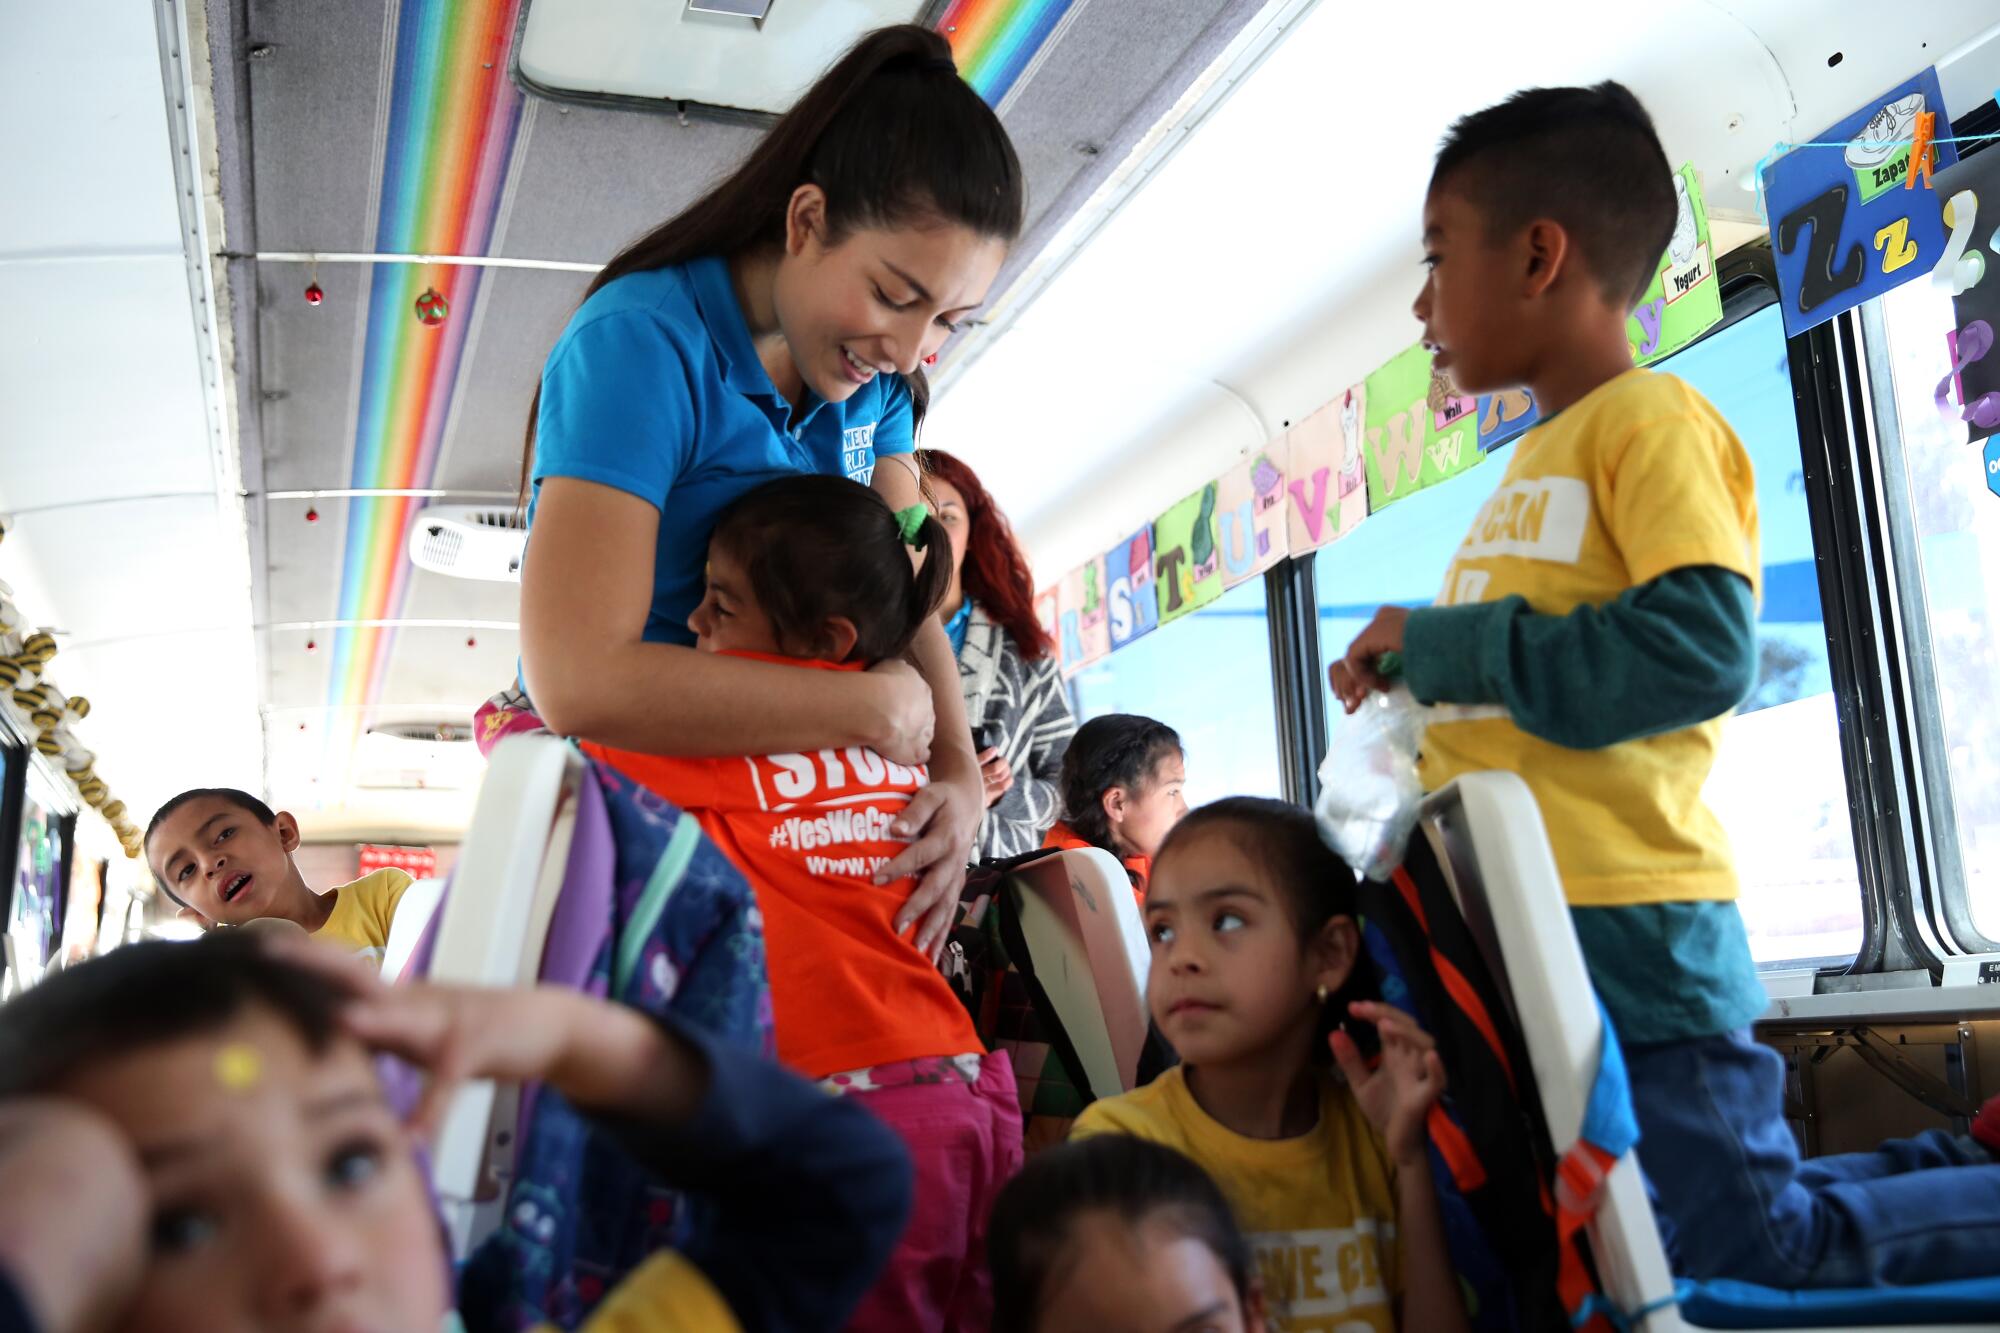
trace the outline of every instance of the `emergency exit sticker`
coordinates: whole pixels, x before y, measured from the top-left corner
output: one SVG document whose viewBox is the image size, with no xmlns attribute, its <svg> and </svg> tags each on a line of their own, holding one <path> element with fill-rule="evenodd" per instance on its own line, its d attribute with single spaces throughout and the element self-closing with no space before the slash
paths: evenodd
<svg viewBox="0 0 2000 1333">
<path fill-rule="evenodd" d="M 1796 335 L 1932 270 L 1946 246 L 1940 195 L 1921 179 L 1914 188 L 1905 188 L 1918 116 L 1935 113 L 1934 139 L 1947 140 L 1951 135 L 1934 68 L 1925 70 L 1816 136 L 1815 142 L 1791 149 L 1764 169 L 1763 184 L 1787 335 Z M 1928 156 L 1934 172 L 1957 161 L 1954 144 L 1934 141 Z"/>
</svg>

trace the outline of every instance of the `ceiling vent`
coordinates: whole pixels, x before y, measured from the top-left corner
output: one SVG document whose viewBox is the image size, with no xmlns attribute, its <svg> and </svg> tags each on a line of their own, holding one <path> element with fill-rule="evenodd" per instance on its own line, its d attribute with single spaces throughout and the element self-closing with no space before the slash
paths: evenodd
<svg viewBox="0 0 2000 1333">
<path fill-rule="evenodd" d="M 527 91 L 558 100 L 632 105 L 655 111 L 703 110 L 733 119 L 767 120 L 787 109 L 840 53 L 873 28 L 909 22 L 935 23 L 949 6 L 942 0 L 682 0 L 525 0 L 520 39 L 516 46 L 516 79 Z"/>
<path fill-rule="evenodd" d="M 428 790 L 463 790 L 477 785 L 484 763 L 472 741 L 472 728 L 464 721 L 451 723 L 394 723 L 372 727 L 363 735 L 354 755 L 352 785 L 359 789 Z"/>
<path fill-rule="evenodd" d="M 514 507 L 434 506 L 420 510 L 410 532 L 408 547 L 411 561 L 422 569 L 453 577 L 489 581 L 518 582 L 526 540 L 526 519 Z"/>
</svg>

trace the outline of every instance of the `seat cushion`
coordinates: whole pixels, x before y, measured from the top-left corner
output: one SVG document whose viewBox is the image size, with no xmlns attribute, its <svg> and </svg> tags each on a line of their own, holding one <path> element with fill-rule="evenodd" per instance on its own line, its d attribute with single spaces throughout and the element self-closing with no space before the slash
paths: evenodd
<svg viewBox="0 0 2000 1333">
<path fill-rule="evenodd" d="M 1680 1305 L 1684 1320 L 1706 1329 L 1750 1329 L 1903 1326 L 1992 1322 L 2000 1318 L 2000 1275 L 1914 1286 L 1792 1291 L 1727 1280 L 1682 1284 Z"/>
</svg>

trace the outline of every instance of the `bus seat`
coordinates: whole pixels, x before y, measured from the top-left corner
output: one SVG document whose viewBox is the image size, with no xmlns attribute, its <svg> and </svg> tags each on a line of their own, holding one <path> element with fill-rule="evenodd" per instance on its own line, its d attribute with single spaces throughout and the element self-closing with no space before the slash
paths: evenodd
<svg viewBox="0 0 2000 1333">
<path fill-rule="evenodd" d="M 539 735 L 509 739 L 494 750 L 452 880 L 467 890 L 446 895 L 438 911 L 425 974 L 434 982 L 508 987 L 536 981 L 543 946 L 565 876 L 586 769 L 582 755 L 557 737 Z M 500 1090 L 490 1080 L 468 1083 L 454 1098 L 432 1148 L 433 1183 L 445 1213 L 454 1253 L 461 1257 L 497 1226 L 510 1175 L 520 1102 L 517 1089 Z"/>
<path fill-rule="evenodd" d="M 559 738 L 542 733 L 508 737 L 496 745 L 451 882 L 401 975 L 477 985 L 557 984 L 612 998 L 649 1013 L 673 1013 L 735 1044 L 769 1055 L 771 1044 L 760 918 L 748 883 L 689 817 Z M 575 1272 L 623 1273 L 653 1250 L 690 1239 L 691 1214 L 562 1100 L 542 1098 L 538 1085 L 499 1089 L 487 1082 L 461 1089 L 434 1144 L 433 1177 L 456 1257 L 466 1260 L 465 1299 L 493 1300 L 568 1325 L 594 1287 Z M 576 1267 L 552 1262 L 551 1244 Z"/>
<path fill-rule="evenodd" d="M 1027 960 L 1021 967 L 1041 988 L 1079 1060 L 1078 1074 L 1092 1098 L 1115 1096 L 1136 1087 L 1149 1021 L 1144 994 L 1151 955 L 1131 883 L 1123 867 L 1105 851 L 1091 848 L 1068 850 L 1021 865 L 1011 873 L 1009 898 Z"/>
<path fill-rule="evenodd" d="M 441 905 L 446 879 L 438 877 L 415 879 L 399 899 L 391 923 L 389 936 L 385 946 L 380 971 L 384 978 L 394 980 L 402 975 L 426 934 Z"/>
<path fill-rule="evenodd" d="M 1511 1013 L 1491 1016 L 1496 1023 L 1510 1019 L 1528 1057 L 1543 1122 L 1552 1143 L 1564 1149 L 1578 1141 L 1597 1079 L 1606 1033 L 1570 919 L 1539 809 L 1518 775 L 1490 772 L 1466 775 L 1426 800 L 1422 823 L 1461 916 Z M 1604 1301 L 1612 1308 L 1607 1322 L 1643 1333 L 1715 1328 L 1988 1328 L 2000 1310 L 2000 1278 L 1887 1289 L 1793 1292 L 1734 1282 L 1676 1283 L 1670 1271 L 1636 1159 L 1626 1151 L 1604 1176 L 1587 1230 Z"/>
</svg>

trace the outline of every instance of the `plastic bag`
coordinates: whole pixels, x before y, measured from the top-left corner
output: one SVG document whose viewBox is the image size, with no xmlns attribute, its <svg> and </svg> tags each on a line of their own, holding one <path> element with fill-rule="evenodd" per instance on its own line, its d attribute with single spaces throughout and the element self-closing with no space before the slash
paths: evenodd
<svg viewBox="0 0 2000 1333">
<path fill-rule="evenodd" d="M 1331 745 L 1319 769 L 1320 791 L 1314 812 L 1323 841 L 1365 878 L 1385 881 L 1402 861 L 1407 842 L 1417 820 L 1424 793 L 1417 771 L 1417 755 L 1429 712 L 1400 685 L 1389 692 L 1371 694 L 1356 713 L 1337 720 Z"/>
</svg>

